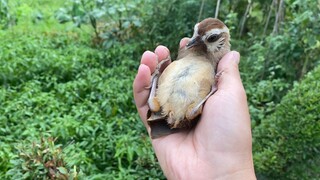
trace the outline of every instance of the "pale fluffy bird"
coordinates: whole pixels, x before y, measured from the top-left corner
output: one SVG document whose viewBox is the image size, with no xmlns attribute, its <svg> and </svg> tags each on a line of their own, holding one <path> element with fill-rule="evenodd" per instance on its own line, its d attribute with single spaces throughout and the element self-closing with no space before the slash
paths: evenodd
<svg viewBox="0 0 320 180">
<path fill-rule="evenodd" d="M 194 26 L 194 32 L 192 37 L 186 46 L 180 49 L 178 54 L 178 58 L 166 67 L 164 71 L 160 73 L 161 65 L 169 59 L 158 64 L 156 71 L 152 75 L 151 89 L 148 101 L 150 112 L 148 116 L 148 122 L 151 127 L 151 137 L 156 138 L 174 132 L 176 128 L 181 128 L 190 127 L 198 116 L 202 113 L 202 109 L 205 102 L 217 89 L 216 85 L 217 65 L 219 61 L 226 53 L 230 51 L 230 37 L 229 30 L 225 24 L 219 20 L 214 18 L 207 18 Z M 164 128 L 164 124 L 159 125 L 159 121 L 164 121 L 168 128 Z"/>
</svg>

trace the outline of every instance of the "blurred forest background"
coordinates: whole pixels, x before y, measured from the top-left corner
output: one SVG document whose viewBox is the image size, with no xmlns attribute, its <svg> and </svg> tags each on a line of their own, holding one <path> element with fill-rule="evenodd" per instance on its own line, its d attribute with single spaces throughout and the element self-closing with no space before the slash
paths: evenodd
<svg viewBox="0 0 320 180">
<path fill-rule="evenodd" d="M 146 50 L 152 50 L 159 44 L 167 45 L 175 58 L 180 38 L 187 36 L 191 36 L 194 24 L 204 18 L 217 16 L 231 29 L 232 49 L 239 51 L 242 56 L 240 66 L 241 76 L 247 92 L 252 122 L 254 163 L 258 179 L 320 179 L 320 20 L 320 0 L 204 0 L 200 1 L 194 0 L 139 0 L 133 1 L 115 0 L 0 0 L 0 179 L 165 179 L 155 157 L 147 134 L 136 112 L 132 94 L 132 84 L 142 53 Z"/>
</svg>

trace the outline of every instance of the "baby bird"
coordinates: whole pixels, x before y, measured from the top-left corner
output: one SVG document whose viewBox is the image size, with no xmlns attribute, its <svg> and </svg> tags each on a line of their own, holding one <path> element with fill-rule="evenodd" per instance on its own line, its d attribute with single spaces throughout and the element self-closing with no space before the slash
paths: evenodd
<svg viewBox="0 0 320 180">
<path fill-rule="evenodd" d="M 148 122 L 151 128 L 151 138 L 157 138 L 174 132 L 180 128 L 187 128 L 194 124 L 195 120 L 202 113 L 202 109 L 205 102 L 217 89 L 216 84 L 216 77 L 217 75 L 216 68 L 219 61 L 226 53 L 230 51 L 230 39 L 229 30 L 225 24 L 219 20 L 214 18 L 208 18 L 195 25 L 193 35 L 187 45 L 179 50 L 178 58 L 166 67 L 164 71 L 160 74 L 160 69 L 162 64 L 170 59 L 165 60 L 158 64 L 156 70 L 152 75 L 150 95 L 148 101 L 150 109 L 148 116 Z"/>
</svg>

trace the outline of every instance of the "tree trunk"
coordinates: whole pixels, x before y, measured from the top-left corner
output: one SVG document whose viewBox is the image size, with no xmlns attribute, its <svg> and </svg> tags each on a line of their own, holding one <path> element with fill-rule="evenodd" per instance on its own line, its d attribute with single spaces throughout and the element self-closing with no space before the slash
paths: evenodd
<svg viewBox="0 0 320 180">
<path fill-rule="evenodd" d="M 284 18 L 284 0 L 280 0 L 279 6 L 276 14 L 276 18 L 273 30 L 273 34 L 275 35 L 279 33 L 280 26 Z"/>
<path fill-rule="evenodd" d="M 271 15 L 273 10 L 274 10 L 275 2 L 277 0 L 273 0 L 271 5 L 270 8 L 266 22 L 266 24 L 264 28 L 263 35 L 265 35 L 268 27 Z"/>
</svg>

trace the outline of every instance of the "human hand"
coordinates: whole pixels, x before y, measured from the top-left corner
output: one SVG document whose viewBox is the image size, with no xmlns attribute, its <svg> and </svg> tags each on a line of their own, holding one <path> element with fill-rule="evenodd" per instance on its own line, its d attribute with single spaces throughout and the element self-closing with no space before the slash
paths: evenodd
<svg viewBox="0 0 320 180">
<path fill-rule="evenodd" d="M 217 72 L 223 72 L 218 81 L 218 90 L 206 102 L 200 119 L 195 128 L 189 131 L 185 131 L 172 134 L 159 138 L 151 140 L 155 152 L 164 173 L 168 179 L 255 179 L 252 156 L 252 145 L 250 119 L 245 91 L 242 84 L 238 67 L 240 56 L 238 52 L 232 51 L 225 55 L 219 63 Z M 151 74 L 155 69 L 158 62 L 165 59 L 170 53 L 166 47 L 162 46 L 158 46 L 154 52 L 147 51 L 142 55 L 141 62 L 139 69 L 133 84 L 134 97 L 139 114 L 150 135 L 150 128 L 147 123 L 147 112 L 149 108 L 147 102 L 149 91 L 146 87 L 150 85 Z M 180 47 L 185 46 L 189 39 L 185 38 L 180 41 Z"/>
</svg>

